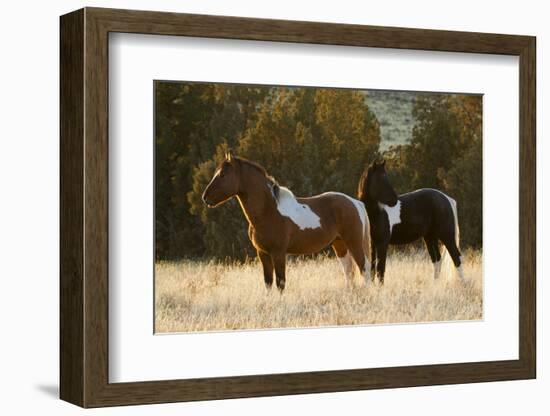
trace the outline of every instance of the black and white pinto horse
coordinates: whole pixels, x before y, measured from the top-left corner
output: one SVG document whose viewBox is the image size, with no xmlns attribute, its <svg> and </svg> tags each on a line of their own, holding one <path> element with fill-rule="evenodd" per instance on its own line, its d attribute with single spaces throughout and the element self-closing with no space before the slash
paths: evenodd
<svg viewBox="0 0 550 416">
<path fill-rule="evenodd" d="M 371 251 L 372 255 L 371 264 L 373 275 L 377 275 L 383 285 L 388 245 L 408 244 L 423 237 L 434 267 L 434 280 L 439 277 L 441 270 L 441 256 L 439 242 L 443 243 L 451 257 L 461 279 L 464 279 L 459 248 L 459 233 L 456 201 L 439 190 L 433 189 L 421 189 L 397 196 L 388 179 L 385 168 L 385 160 L 380 163 L 375 162 L 364 171 L 359 184 L 358 197 L 365 204 L 370 222 L 371 228 Z"/>
</svg>

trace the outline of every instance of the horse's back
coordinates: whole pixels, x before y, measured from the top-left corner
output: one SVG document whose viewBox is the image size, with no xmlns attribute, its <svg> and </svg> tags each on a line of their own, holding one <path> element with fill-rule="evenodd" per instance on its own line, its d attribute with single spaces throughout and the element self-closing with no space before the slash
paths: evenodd
<svg viewBox="0 0 550 416">
<path fill-rule="evenodd" d="M 325 218 L 332 218 L 336 225 L 345 223 L 349 226 L 355 226 L 359 224 L 348 224 L 355 222 L 354 219 L 359 220 L 361 225 L 364 227 L 368 220 L 366 209 L 362 202 L 343 193 L 337 192 L 326 192 L 315 196 L 304 198 L 297 198 L 301 203 L 305 203 L 311 207 L 314 211 L 321 212 Z"/>
<path fill-rule="evenodd" d="M 408 223 L 420 222 L 424 223 L 430 228 L 434 227 L 439 229 L 444 228 L 454 229 L 454 215 L 453 210 L 457 209 L 455 200 L 439 190 L 430 188 L 425 188 L 403 194 L 399 196 L 402 206 L 402 210 L 403 222 Z"/>
<path fill-rule="evenodd" d="M 399 199 L 403 201 L 419 199 L 426 199 L 435 201 L 440 200 L 446 200 L 451 199 L 450 197 L 441 191 L 433 188 L 422 188 L 416 190 L 399 195 Z"/>
<path fill-rule="evenodd" d="M 297 204 L 306 205 L 320 219 L 320 227 L 301 229 L 295 226 L 291 227 L 289 243 L 287 251 L 292 254 L 305 254 L 320 251 L 339 237 L 349 242 L 357 241 L 359 245 L 364 234 L 365 224 L 368 220 L 366 215 L 366 211 L 362 203 L 344 194 L 329 192 L 309 197 L 296 197 Z"/>
</svg>

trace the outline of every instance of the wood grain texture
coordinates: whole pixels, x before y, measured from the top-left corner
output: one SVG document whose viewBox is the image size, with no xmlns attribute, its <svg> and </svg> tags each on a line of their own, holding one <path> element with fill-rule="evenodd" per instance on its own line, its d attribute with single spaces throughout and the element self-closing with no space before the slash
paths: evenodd
<svg viewBox="0 0 550 416">
<path fill-rule="evenodd" d="M 519 192 L 520 198 L 519 217 L 520 250 L 519 267 L 520 286 L 519 295 L 520 315 L 519 319 L 520 359 L 528 369 L 531 378 L 536 378 L 536 41 L 534 37 L 522 51 L 520 55 L 520 101 L 519 105 L 520 121 L 520 141 L 519 145 L 520 161 L 520 173 Z"/>
<path fill-rule="evenodd" d="M 64 400 L 86 407 L 296 394 L 534 378 L 536 373 L 535 294 L 535 103 L 535 41 L 534 37 L 334 24 L 106 9 L 88 8 L 61 17 L 61 395 Z M 520 279 L 520 339 L 519 360 L 335 371 L 127 383 L 108 383 L 108 65 L 108 32 L 118 32 L 355 46 L 516 55 L 520 57 Z"/>
<path fill-rule="evenodd" d="M 258 40 L 269 41 L 340 45 L 351 46 L 430 50 L 498 54 L 519 54 L 529 41 L 529 37 L 481 33 L 418 29 L 296 21 L 219 16 L 93 8 L 85 10 L 100 22 L 106 30 L 113 32 L 138 33 L 216 38 Z"/>
<path fill-rule="evenodd" d="M 83 243 L 84 239 L 83 218 L 83 178 L 84 160 L 83 155 L 84 101 L 83 97 L 84 87 L 83 71 L 84 65 L 84 11 L 78 11 L 61 19 L 60 26 L 60 209 L 60 398 L 83 406 L 83 379 L 85 372 L 83 357 L 84 341 L 84 326 L 83 304 L 84 300 L 83 281 Z"/>
<path fill-rule="evenodd" d="M 108 164 L 108 32 L 101 28 L 101 21 L 94 18 L 85 10 L 86 21 L 85 44 L 85 66 L 84 70 L 85 88 L 84 96 L 85 102 L 84 155 L 85 162 L 84 183 L 85 188 L 84 205 L 85 254 L 84 259 L 84 285 L 86 297 L 84 306 L 85 318 L 84 326 L 86 339 L 85 346 L 85 357 L 86 370 L 84 380 L 85 407 L 96 401 L 108 380 Z"/>
</svg>

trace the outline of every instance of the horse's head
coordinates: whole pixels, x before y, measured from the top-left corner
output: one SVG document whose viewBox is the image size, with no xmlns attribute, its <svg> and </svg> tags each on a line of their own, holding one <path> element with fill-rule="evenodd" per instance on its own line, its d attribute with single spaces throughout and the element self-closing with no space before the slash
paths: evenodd
<svg viewBox="0 0 550 416">
<path fill-rule="evenodd" d="M 238 160 L 235 159 L 230 152 L 227 153 L 223 162 L 218 167 L 213 177 L 203 193 L 202 198 L 205 203 L 210 207 L 215 207 L 225 202 L 234 196 L 239 192 L 239 184 L 240 180 Z"/>
<path fill-rule="evenodd" d="M 397 195 L 390 183 L 385 168 L 385 159 L 379 163 L 375 161 L 368 169 L 367 176 L 367 187 L 366 191 L 369 197 L 383 204 L 390 206 L 395 206 L 398 201 Z"/>
</svg>

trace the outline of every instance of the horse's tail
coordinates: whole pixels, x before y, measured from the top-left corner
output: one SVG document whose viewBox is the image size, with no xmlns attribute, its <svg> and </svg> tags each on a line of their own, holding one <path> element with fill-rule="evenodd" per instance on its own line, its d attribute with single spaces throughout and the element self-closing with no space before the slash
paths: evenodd
<svg viewBox="0 0 550 416">
<path fill-rule="evenodd" d="M 370 224 L 368 215 L 366 209 L 366 194 L 365 190 L 367 170 L 362 173 L 358 185 L 357 194 L 357 198 L 363 203 L 363 207 L 365 211 L 365 215 L 366 221 L 365 220 L 364 230 L 363 247 L 370 262 L 372 262 L 371 249 L 371 245 Z"/>
<path fill-rule="evenodd" d="M 365 169 L 360 178 L 358 185 L 357 194 L 357 198 L 361 201 L 366 205 L 366 191 L 365 186 L 366 188 L 366 181 L 368 169 Z"/>
<path fill-rule="evenodd" d="M 365 212 L 365 216 L 366 220 L 364 225 L 363 236 L 363 247 L 368 264 L 366 265 L 368 269 L 367 273 L 370 277 L 371 270 L 370 270 L 372 263 L 371 238 L 370 227 L 371 229 L 370 221 L 366 207 L 367 202 L 366 191 L 366 181 L 367 177 L 368 169 L 365 169 L 362 174 L 359 181 L 358 185 L 357 194 L 357 198 L 362 202 Z"/>
<path fill-rule="evenodd" d="M 371 274 L 372 256 L 371 255 L 371 243 L 370 222 L 368 216 L 365 205 L 361 203 L 362 207 L 364 211 L 363 238 L 363 250 L 365 257 L 365 279 L 367 279 L 367 283 L 369 283 L 372 277 Z"/>
<path fill-rule="evenodd" d="M 460 232 L 458 223 L 457 204 L 455 200 L 451 198 L 449 198 L 454 217 L 455 233 L 455 240 L 456 246 L 459 250 L 460 248 Z"/>
<path fill-rule="evenodd" d="M 370 264 L 372 263 L 371 248 L 371 242 L 370 223 L 366 208 L 364 208 L 365 210 L 365 218 L 363 234 L 363 249 L 367 258 L 369 262 L 368 266 L 370 269 Z"/>
<path fill-rule="evenodd" d="M 460 250 L 460 233 L 458 221 L 457 204 L 455 200 L 449 196 L 445 195 L 449 202 L 453 213 L 454 225 L 454 234 L 456 247 Z M 448 278 L 452 276 L 455 270 L 454 264 L 446 248 L 442 259 L 442 268 L 444 275 Z"/>
</svg>

